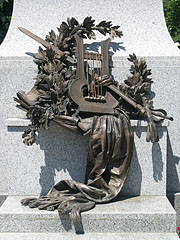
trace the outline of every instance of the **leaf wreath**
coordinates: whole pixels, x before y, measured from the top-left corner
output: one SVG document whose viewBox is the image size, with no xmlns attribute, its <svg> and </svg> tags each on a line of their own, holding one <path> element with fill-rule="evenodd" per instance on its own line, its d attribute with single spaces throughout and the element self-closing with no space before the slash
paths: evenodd
<svg viewBox="0 0 180 240">
<path fill-rule="evenodd" d="M 50 121 L 59 116 L 73 117 L 75 119 L 79 119 L 79 114 L 78 107 L 69 96 L 69 86 L 76 77 L 76 64 L 75 66 L 76 44 L 74 36 L 76 33 L 82 38 L 95 38 L 95 31 L 97 31 L 104 35 L 109 34 L 111 38 L 123 36 L 119 26 L 113 26 L 111 21 L 102 21 L 98 24 L 96 24 L 92 17 L 86 17 L 81 25 L 75 18 L 68 18 L 67 22 L 63 22 L 58 29 L 58 35 L 52 29 L 46 37 L 46 41 L 50 42 L 50 46 L 44 50 L 40 46 L 37 54 L 34 57 L 34 61 L 38 66 L 38 73 L 36 77 L 34 86 L 27 94 L 23 91 L 19 91 L 14 99 L 18 104 L 17 107 L 26 112 L 27 117 L 31 119 L 31 124 L 27 130 L 26 129 L 23 135 L 24 143 L 31 146 L 35 141 L 36 133 L 41 127 L 48 128 Z M 147 141 L 158 142 L 157 130 L 153 118 L 149 101 L 149 91 L 152 80 L 149 76 L 151 75 L 151 70 L 147 68 L 146 61 L 142 59 L 138 60 L 135 54 L 131 54 L 128 59 L 132 64 L 130 70 L 131 75 L 122 83 L 120 85 L 114 81 L 114 84 L 126 95 L 137 103 L 144 107 L 149 122 L 148 127 Z M 129 105 L 123 99 L 119 99 L 119 109 L 123 110 L 133 118 L 132 114 L 136 113 L 134 116 L 137 120 L 139 112 L 134 112 L 133 106 Z M 168 118 L 165 111 L 161 109 L 161 111 L 154 113 L 162 119 L 167 118 L 171 120 L 173 118 Z M 55 50 L 58 48 L 59 51 Z"/>
<path fill-rule="evenodd" d="M 76 104 L 69 98 L 68 91 L 69 86 L 75 78 L 76 74 L 75 65 L 66 60 L 67 56 L 75 58 L 76 46 L 74 35 L 77 34 L 82 38 L 95 39 L 95 31 L 97 31 L 104 35 L 109 34 L 111 38 L 120 37 L 123 35 L 121 30 L 119 30 L 120 26 L 112 26 L 111 21 L 102 21 L 96 25 L 95 20 L 90 17 L 86 17 L 81 25 L 74 17 L 67 19 L 67 22 L 62 22 L 58 30 L 58 35 L 52 29 L 44 40 L 48 41 L 53 46 L 58 47 L 62 54 L 58 54 L 50 47 L 43 50 L 40 46 L 37 54 L 34 57 L 34 61 L 38 67 L 38 73 L 35 79 L 34 87 L 26 94 L 22 91 L 17 93 L 18 98 L 13 98 L 18 103 L 17 107 L 27 112 L 27 117 L 31 119 L 31 124 L 28 129 L 23 133 L 24 144 L 31 145 L 35 142 L 36 132 L 41 126 L 47 128 L 51 120 L 57 115 L 76 116 L 78 115 L 78 109 Z"/>
<path fill-rule="evenodd" d="M 144 97 L 148 102 L 149 100 L 149 95 L 150 91 L 149 91 L 151 84 L 152 83 L 153 83 L 152 79 L 148 77 L 151 75 L 151 70 L 147 68 L 146 60 L 142 59 L 139 60 L 135 54 L 132 54 L 131 56 L 130 54 L 128 60 L 133 63 L 132 64 L 130 70 L 131 76 L 128 76 L 128 77 L 120 87 L 123 92 L 130 97 L 134 99 L 136 103 L 143 105 L 142 100 Z"/>
</svg>

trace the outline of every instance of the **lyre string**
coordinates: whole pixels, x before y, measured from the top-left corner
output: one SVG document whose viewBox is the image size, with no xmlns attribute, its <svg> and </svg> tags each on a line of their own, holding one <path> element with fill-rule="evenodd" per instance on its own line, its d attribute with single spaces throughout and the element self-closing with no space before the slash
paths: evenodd
<svg viewBox="0 0 180 240">
<path fill-rule="evenodd" d="M 93 99 L 97 99 L 95 98 L 101 99 L 103 95 L 102 94 L 102 66 L 101 55 L 97 53 L 96 54 L 90 53 L 92 52 L 87 52 L 86 71 L 87 82 L 88 98 Z M 96 67 L 97 69 L 95 73 L 95 60 L 96 62 Z M 91 77 L 91 82 L 90 84 L 89 73 Z M 97 78 L 97 83 L 96 81 Z"/>
<path fill-rule="evenodd" d="M 99 69 L 100 63 L 99 65 L 100 59 L 98 59 L 98 53 L 96 54 L 97 66 L 97 70 L 98 84 L 98 98 L 100 94 L 100 78 L 99 80 L 100 76 L 100 67 Z M 100 55 L 99 56 L 100 58 Z"/>
<path fill-rule="evenodd" d="M 102 80 L 102 62 L 100 60 L 100 67 L 101 81 L 101 85 L 100 83 L 101 91 L 101 95 L 100 93 L 101 97 L 103 96 L 102 91 L 102 85 L 103 87 Z"/>
<path fill-rule="evenodd" d="M 92 74 L 93 82 L 93 94 L 95 98 L 96 96 L 96 91 L 95 80 L 95 76 L 94 63 L 94 53 L 93 55 L 93 76 Z"/>
<path fill-rule="evenodd" d="M 87 81 L 88 93 L 88 97 L 90 97 L 90 91 L 89 78 L 88 73 L 89 75 L 89 71 L 88 58 L 88 53 L 87 51 L 87 56 L 86 67 Z"/>
<path fill-rule="evenodd" d="M 93 84 L 93 71 L 92 60 L 92 56 L 90 52 L 90 59 L 91 73 L 91 89 L 92 97 L 94 97 Z"/>
</svg>

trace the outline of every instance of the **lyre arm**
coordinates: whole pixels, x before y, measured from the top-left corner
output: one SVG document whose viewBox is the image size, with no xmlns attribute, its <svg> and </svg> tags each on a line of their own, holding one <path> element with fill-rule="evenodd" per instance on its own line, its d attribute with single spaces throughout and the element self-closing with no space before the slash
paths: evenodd
<svg viewBox="0 0 180 240">
<path fill-rule="evenodd" d="M 111 40 L 110 39 L 109 37 L 108 39 L 105 39 L 107 40 L 101 42 L 101 49 L 103 61 L 102 62 L 102 75 L 108 75 L 109 73 L 109 44 Z"/>
<path fill-rule="evenodd" d="M 83 39 L 76 34 L 74 36 L 76 41 L 77 49 L 77 54 L 76 52 L 77 60 L 77 70 L 76 68 L 77 74 L 76 72 L 77 77 L 82 78 L 83 80 L 84 76 L 84 58 L 83 43 Z"/>
</svg>

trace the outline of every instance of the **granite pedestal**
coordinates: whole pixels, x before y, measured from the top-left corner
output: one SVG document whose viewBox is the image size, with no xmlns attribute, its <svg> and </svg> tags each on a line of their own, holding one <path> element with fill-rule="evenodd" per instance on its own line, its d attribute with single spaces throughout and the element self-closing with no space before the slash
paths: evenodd
<svg viewBox="0 0 180 240">
<path fill-rule="evenodd" d="M 2 207 L 0 209 L 0 223 L 1 227 L 0 232 L 3 233 L 33 233 L 56 233 L 67 234 L 63 236 L 75 238 L 76 240 L 77 234 L 85 234 L 81 239 L 86 239 L 86 234 L 91 236 L 92 232 L 94 236 L 103 236 L 99 233 L 103 233 L 106 240 L 106 233 L 112 233 L 112 238 L 114 233 L 117 236 L 128 236 L 127 233 L 136 235 L 134 234 L 144 233 L 144 239 L 149 239 L 146 235 L 157 233 L 160 234 L 171 234 L 172 239 L 178 239 L 176 234 L 173 232 L 176 225 L 176 213 L 165 196 L 144 196 L 124 198 L 119 198 L 115 201 L 111 203 L 98 205 L 93 209 L 87 212 L 82 213 L 82 222 L 81 226 L 77 226 L 72 223 L 68 215 L 58 215 L 57 211 L 55 212 L 50 212 L 42 210 L 28 208 L 20 206 L 20 197 L 9 196 Z M 96 240 L 100 238 L 92 238 Z M 155 236 L 155 238 L 160 239 Z"/>
<path fill-rule="evenodd" d="M 166 193 L 170 191 L 174 193 L 180 191 L 179 176 L 180 165 L 179 161 L 180 151 L 179 144 L 180 138 L 179 113 L 180 105 L 178 97 L 180 92 L 179 80 L 180 72 L 180 51 L 174 44 L 166 28 L 161 0 L 144 1 L 140 0 L 125 0 L 117 1 L 99 0 L 75 1 L 65 0 L 61 1 L 49 0 L 30 1 L 22 0 L 14 0 L 14 6 L 12 19 L 8 33 L 3 43 L 0 47 L 0 102 L 0 122 L 1 128 L 0 143 L 1 147 L 0 156 L 0 184 L 1 194 L 8 194 L 9 196 L 0 208 L 0 214 L 1 230 L 0 239 L 55 239 L 61 237 L 61 239 L 102 239 L 102 229 L 106 229 L 106 234 L 103 234 L 104 239 L 161 239 L 178 240 L 176 233 L 175 214 L 166 197 Z M 85 235 L 76 235 L 64 231 L 56 212 L 52 213 L 38 211 L 21 207 L 18 202 L 23 196 L 15 197 L 10 195 L 20 195 L 45 194 L 54 183 L 62 179 L 68 178 L 83 181 L 87 154 L 88 137 L 76 136 L 54 125 L 47 131 L 43 130 L 39 133 L 37 145 L 27 147 L 23 145 L 21 137 L 22 132 L 28 122 L 21 119 L 26 116 L 16 108 L 12 97 L 21 89 L 27 92 L 33 85 L 32 79 L 37 73 L 37 69 L 30 56 L 37 51 L 39 44 L 22 34 L 16 27 L 20 26 L 26 28 L 43 38 L 52 29 L 56 29 L 62 21 L 71 16 L 76 17 L 80 22 L 87 16 L 92 16 L 98 22 L 102 20 L 112 20 L 114 25 L 121 25 L 124 37 L 111 43 L 110 50 L 112 55 L 111 70 L 116 80 L 121 82 L 128 76 L 130 64 L 127 60 L 128 54 L 134 53 L 139 57 L 144 57 L 147 61 L 148 67 L 152 69 L 152 76 L 153 80 L 151 97 L 155 108 L 161 107 L 167 110 L 169 114 L 174 116 L 174 121 L 170 126 L 166 123 L 159 128 L 160 142 L 153 145 L 145 142 L 146 126 L 143 122 L 134 122 L 135 144 L 130 172 L 122 192 L 128 199 L 107 205 L 101 205 L 89 212 L 83 214 Z M 66 219 L 65 229 L 71 226 L 68 219 Z M 129 198 L 133 194 L 142 196 L 138 198 Z M 88 221 L 93 224 L 88 227 Z M 56 233 L 61 229 L 62 233 Z M 101 37 L 97 41 L 102 41 Z"/>
<path fill-rule="evenodd" d="M 78 136 L 53 123 L 48 130 L 41 130 L 37 139 L 37 145 L 30 147 L 24 146 L 21 136 L 23 130 L 30 122 L 29 120 L 18 118 L 9 118 L 6 123 L 8 128 L 8 135 L 7 139 L 10 145 L 14 146 L 13 151 L 9 151 L 7 154 L 7 159 L 9 159 L 9 169 L 8 173 L 9 187 L 8 191 L 9 195 L 33 195 L 46 194 L 54 184 L 63 179 L 73 179 L 77 181 L 84 182 L 87 155 L 88 151 L 88 142 L 89 136 Z M 147 122 L 132 120 L 131 124 L 134 130 L 135 144 L 134 143 L 133 155 L 129 174 L 121 193 L 121 195 L 166 195 L 166 156 L 167 128 L 168 122 L 165 122 L 161 125 L 159 125 L 159 132 L 160 142 L 153 144 L 146 142 Z M 19 158 L 19 152 L 21 152 L 21 158 Z"/>
<path fill-rule="evenodd" d="M 99 240 L 105 239 L 103 240 L 111 240 L 109 239 L 116 240 L 120 240 L 118 239 L 125 240 L 136 240 L 134 239 L 143 240 L 165 240 L 169 239 L 174 240 L 179 240 L 178 236 L 173 233 L 105 233 L 107 234 L 101 233 L 95 233 L 97 234 L 91 233 L 87 233 L 83 235 L 77 235 L 58 233 L 2 233 L 0 236 L 0 240 L 53 240 L 60 240 L 58 239 L 65 240 L 69 239 L 78 240 L 90 240 L 94 239 Z"/>
</svg>

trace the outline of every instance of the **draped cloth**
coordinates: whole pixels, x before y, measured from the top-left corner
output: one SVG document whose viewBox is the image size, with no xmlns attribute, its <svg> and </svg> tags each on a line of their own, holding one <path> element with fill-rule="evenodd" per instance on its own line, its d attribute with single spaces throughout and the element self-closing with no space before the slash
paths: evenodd
<svg viewBox="0 0 180 240">
<path fill-rule="evenodd" d="M 70 213 L 70 215 L 74 222 L 79 223 L 81 220 L 81 212 L 86 211 L 94 207 L 96 203 L 104 203 L 109 202 L 117 196 L 120 192 L 127 176 L 130 167 L 133 145 L 133 132 L 129 120 L 126 116 L 121 114 L 117 117 L 109 115 L 101 116 L 94 116 L 93 121 L 92 128 L 90 137 L 86 171 L 85 183 L 77 182 L 73 180 L 63 180 L 54 185 L 47 195 L 43 197 L 23 199 L 22 202 L 23 205 L 29 205 L 29 207 L 37 207 L 41 209 L 53 210 L 58 209 L 60 214 Z"/>
</svg>

